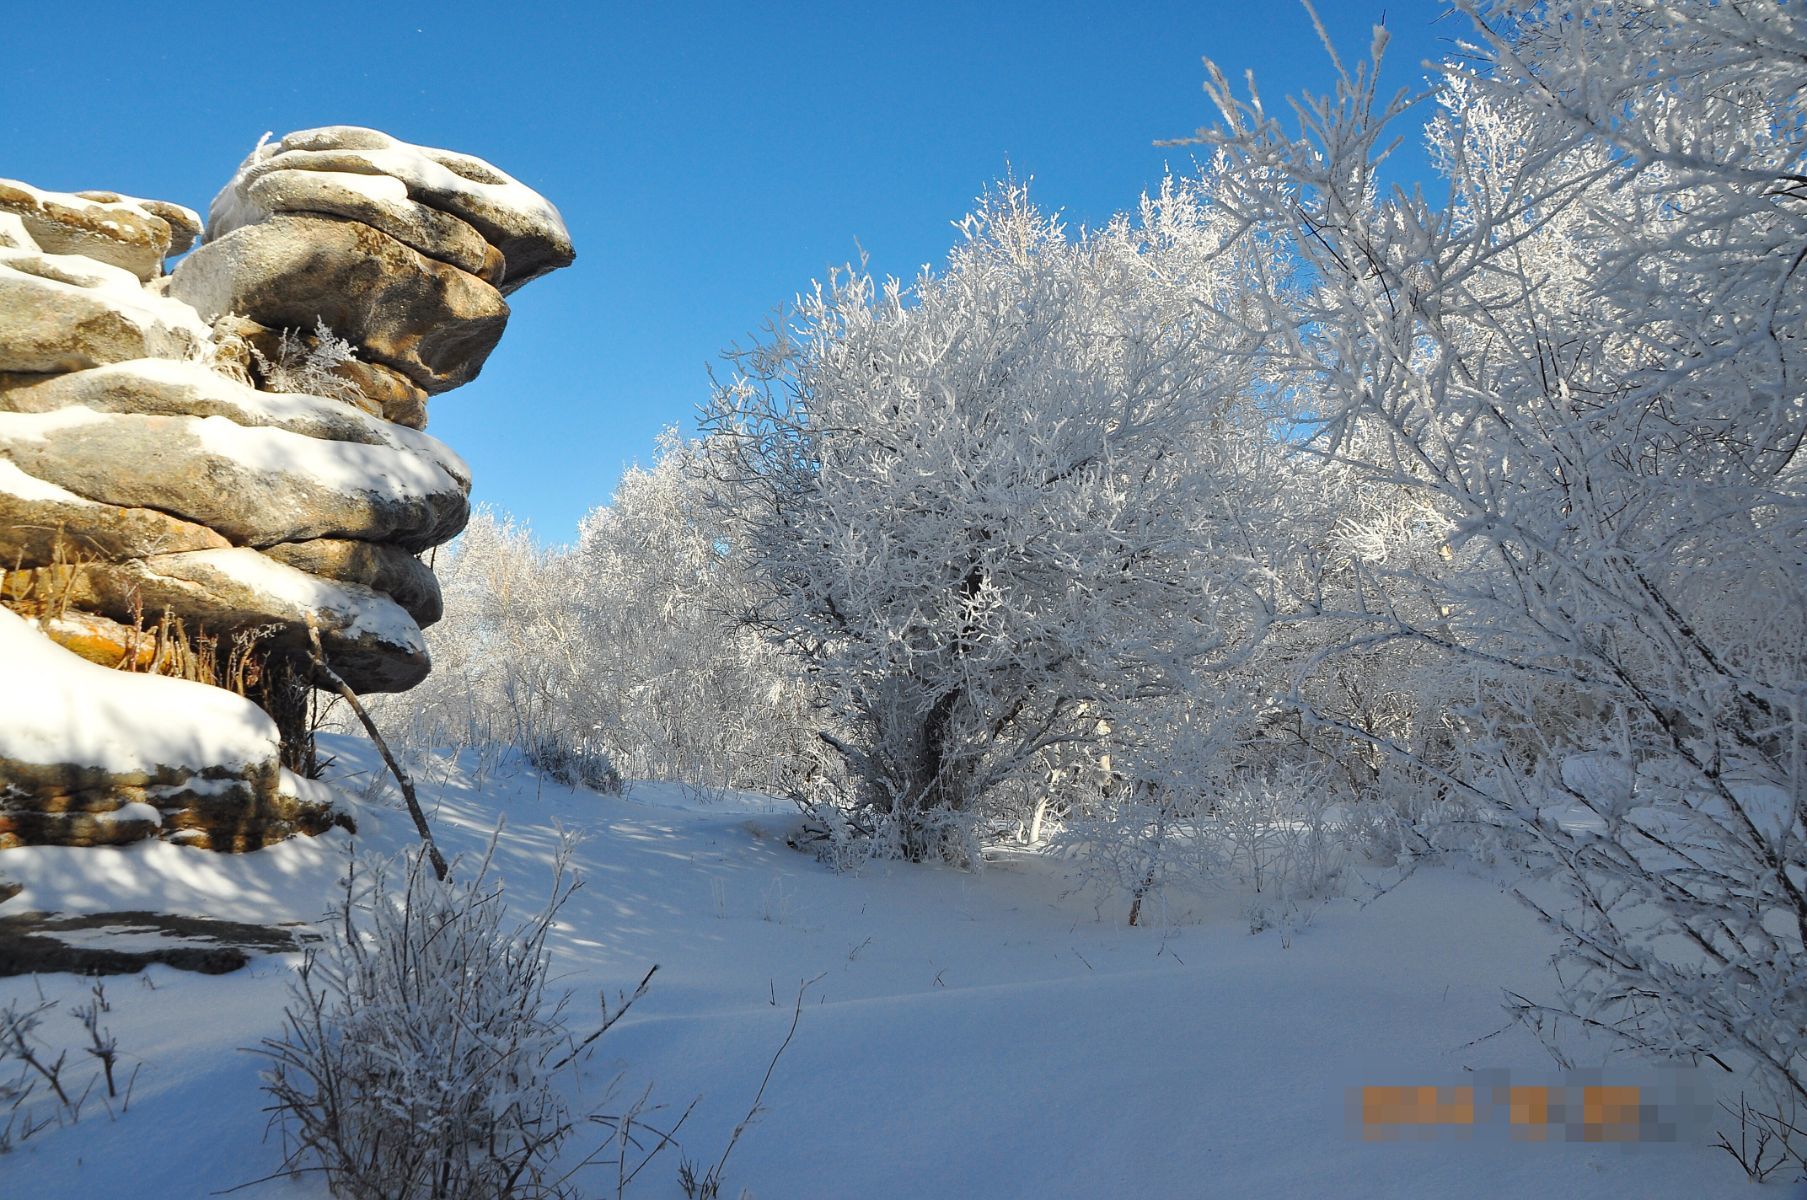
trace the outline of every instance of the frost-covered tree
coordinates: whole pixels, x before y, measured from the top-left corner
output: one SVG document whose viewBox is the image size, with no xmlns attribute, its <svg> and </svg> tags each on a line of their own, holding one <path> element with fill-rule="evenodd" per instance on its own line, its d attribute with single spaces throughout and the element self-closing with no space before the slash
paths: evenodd
<svg viewBox="0 0 1807 1200">
<path fill-rule="evenodd" d="M 705 504 L 696 463 L 704 447 L 667 431 L 651 468 L 632 467 L 623 477 L 610 504 L 589 512 L 580 526 L 579 540 L 565 557 L 573 606 L 575 675 L 599 732 L 624 771 L 637 778 L 680 780 L 702 786 L 778 790 L 808 756 L 798 744 L 808 691 L 788 660 L 737 620 L 748 599 L 744 581 L 728 553 L 733 533 L 722 512 Z"/>
<path fill-rule="evenodd" d="M 562 586 L 557 556 L 537 543 L 530 530 L 503 514 L 481 507 L 456 542 L 436 552 L 433 565 L 444 599 L 444 617 L 426 631 L 434 671 L 402 700 L 378 699 L 372 709 L 399 729 L 402 741 L 418 746 L 487 747 L 520 746 L 549 735 L 564 709 L 560 641 L 566 631 L 568 591 Z"/>
<path fill-rule="evenodd" d="M 509 518 L 483 509 L 436 563 L 447 615 L 427 632 L 434 673 L 403 700 L 380 704 L 386 721 L 402 723 L 404 740 L 418 746 L 471 746 L 494 752 L 513 747 L 556 775 L 607 785 L 612 770 L 632 778 L 681 781 L 703 787 L 774 788 L 796 770 L 805 690 L 786 660 L 734 618 L 745 603 L 744 587 L 725 556 L 726 532 L 695 490 L 696 445 L 667 433 L 650 468 L 630 468 L 611 501 L 585 516 L 575 546 L 546 547 Z"/>
<path fill-rule="evenodd" d="M 746 617 L 798 657 L 825 700 L 819 735 L 846 778 L 833 803 L 857 831 L 892 839 L 905 857 L 968 857 L 976 819 L 1020 792 L 1008 787 L 1054 748 L 1095 739 L 1117 709 L 1183 690 L 1191 674 L 1233 661 L 1264 622 L 1274 442 L 1254 387 L 1253 343 L 1222 315 L 1240 302 L 1244 263 L 1221 248 L 1233 229 L 1198 187 L 1170 187 L 1102 230 L 1073 237 L 1011 184 L 983 199 L 944 267 L 905 286 L 842 273 L 799 300 L 794 322 L 732 358 L 737 369 L 707 410 L 714 495 L 738 520 L 733 548 L 755 589 Z"/>
<path fill-rule="evenodd" d="M 1324 423 L 1317 447 L 1370 486 L 1410 495 L 1421 516 L 1382 542 L 1430 537 L 1444 552 L 1387 562 L 1385 548 L 1326 611 L 1350 651 L 1409 645 L 1469 688 L 1450 716 L 1460 754 L 1438 756 L 1410 733 L 1363 726 L 1314 699 L 1311 674 L 1334 668 L 1336 654 L 1312 655 L 1294 699 L 1313 717 L 1499 812 L 1539 847 L 1567 891 L 1567 906 L 1544 908 L 1581 966 L 1562 1007 L 1662 1053 L 1701 1055 L 1754 1067 L 1782 1111 L 1807 1099 L 1807 432 L 1801 383 L 1807 306 L 1807 112 L 1800 83 L 1807 36 L 1798 5 L 1697 0 L 1462 3 L 1476 25 L 1469 57 L 1442 70 L 1428 145 L 1450 188 L 1444 200 L 1382 187 L 1376 173 L 1407 100 L 1379 101 L 1372 68 L 1339 71 L 1335 94 L 1298 104 L 1296 130 L 1214 72 L 1208 85 L 1222 122 L 1201 135 L 1223 155 L 1218 197 L 1250 230 L 1291 245 L 1267 279 L 1269 342 Z"/>
</svg>

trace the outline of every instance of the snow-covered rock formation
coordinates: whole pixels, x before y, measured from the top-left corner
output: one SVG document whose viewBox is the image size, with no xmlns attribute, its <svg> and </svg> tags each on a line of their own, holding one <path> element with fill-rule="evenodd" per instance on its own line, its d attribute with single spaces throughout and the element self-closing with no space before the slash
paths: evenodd
<svg viewBox="0 0 1807 1200">
<path fill-rule="evenodd" d="M 457 454 L 424 433 L 428 397 L 473 379 L 502 334 L 510 310 L 503 295 L 574 258 L 562 218 L 546 199 L 483 161 L 353 127 L 326 127 L 259 144 L 213 203 L 204 242 L 166 275 L 165 263 L 201 238 L 200 218 L 182 206 L 93 191 L 65 194 L 0 179 L 0 607 L 0 784 L 0 842 L 114 843 L 154 835 L 221 849 L 244 849 L 325 825 L 324 806 L 282 768 L 303 765 L 311 626 L 334 669 L 360 691 L 403 691 L 430 669 L 419 629 L 440 616 L 439 587 L 418 554 L 457 535 L 468 517 L 469 472 Z M 235 730 L 231 753 L 197 722 Z"/>
</svg>

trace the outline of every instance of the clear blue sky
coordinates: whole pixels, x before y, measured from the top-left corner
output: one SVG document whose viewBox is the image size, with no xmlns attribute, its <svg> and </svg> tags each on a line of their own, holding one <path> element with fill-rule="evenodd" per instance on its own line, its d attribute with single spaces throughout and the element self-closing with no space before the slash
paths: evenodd
<svg viewBox="0 0 1807 1200">
<path fill-rule="evenodd" d="M 0 74 L 0 174 L 58 190 L 105 188 L 184 203 L 201 211 L 260 135 L 335 123 L 373 125 L 404 139 L 479 154 L 540 190 L 562 209 L 579 250 L 576 265 L 516 292 L 509 331 L 477 382 L 433 401 L 430 429 L 472 462 L 476 499 L 517 513 L 548 541 L 569 540 L 582 513 L 607 499 L 625 465 L 650 459 L 655 433 L 670 423 L 690 427 L 715 355 L 828 268 L 866 249 L 874 272 L 907 276 L 946 253 L 953 221 L 1008 164 L 1073 225 L 1097 223 L 1157 184 L 1166 165 L 1189 170 L 1187 151 L 1155 148 L 1154 139 L 1186 135 L 1208 119 L 1200 58 L 1208 54 L 1233 73 L 1253 68 L 1268 98 L 1327 81 L 1328 63 L 1294 0 L 1195 0 L 1191 3 L 819 3 L 365 4 L 123 4 L 14 3 L 5 17 L 6 67 Z M 1417 79 L 1420 59 L 1442 56 L 1465 27 L 1435 0 L 1320 0 L 1320 10 L 1343 50 L 1358 58 L 1382 14 L 1394 38 L 1389 67 L 1397 85 Z"/>
</svg>

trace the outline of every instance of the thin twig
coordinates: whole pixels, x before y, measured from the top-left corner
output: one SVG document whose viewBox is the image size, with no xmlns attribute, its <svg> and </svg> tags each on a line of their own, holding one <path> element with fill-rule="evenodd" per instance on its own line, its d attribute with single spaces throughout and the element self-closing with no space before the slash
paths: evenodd
<svg viewBox="0 0 1807 1200">
<path fill-rule="evenodd" d="M 695 1194 L 703 1200 L 711 1200 L 718 1195 L 728 1159 L 743 1134 L 761 1110 L 762 1099 L 778 1064 L 794 1037 L 800 1021 L 802 1002 L 808 987 L 825 977 L 826 972 L 800 985 L 787 1034 L 769 1062 L 764 1075 L 746 1114 L 734 1129 L 718 1160 L 703 1177 Z"/>
<path fill-rule="evenodd" d="M 581 1041 L 564 1057 L 552 1066 L 554 1071 L 562 1068 L 572 1061 L 586 1048 L 593 1043 L 623 1017 L 636 1001 L 642 998 L 647 991 L 652 978 L 660 966 L 655 963 L 645 975 L 635 990 L 617 1009 L 613 1015 L 607 1015 L 600 1026 Z"/>
<path fill-rule="evenodd" d="M 347 683 L 326 661 L 316 623 L 310 615 L 307 623 L 313 664 L 317 675 L 346 701 L 360 721 L 398 782 L 412 820 L 425 847 L 438 880 L 446 881 L 449 871 L 446 861 L 437 847 L 410 779 L 396 760 L 367 710 Z"/>
</svg>

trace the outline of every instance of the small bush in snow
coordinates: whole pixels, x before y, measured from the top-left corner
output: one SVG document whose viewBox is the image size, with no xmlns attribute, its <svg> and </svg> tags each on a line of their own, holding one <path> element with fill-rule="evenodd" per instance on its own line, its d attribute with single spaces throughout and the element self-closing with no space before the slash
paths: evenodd
<svg viewBox="0 0 1807 1200">
<path fill-rule="evenodd" d="M 1130 897 L 1128 924 L 1140 925 L 1145 908 L 1175 890 L 1197 892 L 1233 887 L 1261 896 L 1250 912 L 1302 913 L 1339 892 L 1349 836 L 1340 819 L 1333 819 L 1331 786 L 1323 773 L 1288 764 L 1257 772 L 1216 769 L 1229 722 L 1184 722 L 1166 732 L 1149 754 L 1125 756 L 1128 773 L 1113 778 L 1096 795 L 1077 801 L 1054 842 L 1078 860 L 1078 875 L 1085 884 Z M 1256 925 L 1275 924 L 1265 916 Z"/>
<path fill-rule="evenodd" d="M 351 871 L 325 947 L 309 952 L 293 984 L 285 1034 L 257 1048 L 271 1063 L 263 1078 L 285 1138 L 289 1170 L 323 1172 L 335 1196 L 359 1200 L 438 1200 L 561 1197 L 573 1194 L 553 1164 L 577 1121 L 558 1085 L 597 1035 L 578 1041 L 565 1024 L 562 999 L 546 1005 L 547 933 L 572 888 L 560 860 L 549 900 L 534 916 L 506 921 L 499 884 L 487 881 L 487 861 L 467 880 L 436 881 L 422 854 L 414 854 L 398 881 L 387 864 L 376 865 L 366 883 Z"/>
<path fill-rule="evenodd" d="M 523 751 L 532 766 L 546 776 L 568 787 L 582 786 L 598 792 L 615 795 L 623 791 L 624 783 L 611 758 L 602 747 L 585 739 L 575 739 L 560 733 L 550 733 L 531 738 Z"/>
<path fill-rule="evenodd" d="M 103 985 L 96 981 L 89 1001 L 68 1010 L 86 1033 L 86 1044 L 80 1047 L 89 1070 L 70 1063 L 69 1050 L 56 1045 L 42 1031 L 43 1017 L 58 1006 L 56 1001 L 42 1001 L 28 1008 L 15 1001 L 0 1007 L 0 1154 L 8 1153 L 39 1132 L 51 1127 L 79 1122 L 87 1103 L 104 1083 L 105 1095 L 100 1101 L 110 1115 L 129 1109 L 136 1068 L 123 1081 L 118 1074 L 120 1058 L 117 1039 L 100 1021 L 112 1009 Z"/>
</svg>

